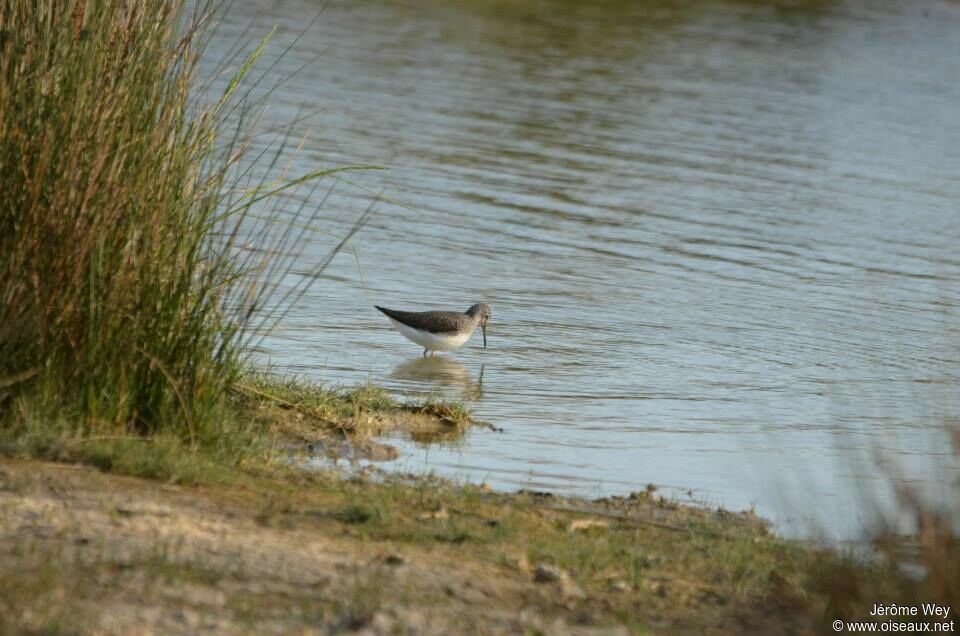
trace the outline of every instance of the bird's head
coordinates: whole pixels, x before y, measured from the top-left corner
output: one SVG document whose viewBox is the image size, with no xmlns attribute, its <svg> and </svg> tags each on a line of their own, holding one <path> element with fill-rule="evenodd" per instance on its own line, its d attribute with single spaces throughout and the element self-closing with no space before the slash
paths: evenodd
<svg viewBox="0 0 960 636">
<path fill-rule="evenodd" d="M 483 303 L 473 304 L 467 311 L 466 314 L 472 317 L 478 316 L 483 335 L 484 344 L 484 348 L 486 348 L 486 329 L 488 321 L 492 314 L 489 305 Z"/>
</svg>

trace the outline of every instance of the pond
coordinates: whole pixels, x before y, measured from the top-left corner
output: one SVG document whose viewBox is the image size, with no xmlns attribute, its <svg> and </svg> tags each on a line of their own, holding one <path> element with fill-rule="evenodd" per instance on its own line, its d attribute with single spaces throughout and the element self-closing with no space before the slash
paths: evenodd
<svg viewBox="0 0 960 636">
<path fill-rule="evenodd" d="M 206 54 L 216 61 L 239 45 L 248 52 L 276 24 L 277 30 L 258 68 L 270 90 L 257 143 L 278 143 L 270 129 L 291 120 L 288 176 L 326 167 L 375 164 L 384 170 L 345 173 L 310 195 L 324 231 L 312 238 L 291 277 L 305 277 L 381 192 L 373 217 L 264 342 L 264 357 L 278 370 L 336 385 L 378 384 L 400 395 L 462 400 L 503 433 L 478 428 L 457 445 L 425 446 L 401 440 L 396 470 L 436 473 L 511 490 L 525 488 L 583 495 L 624 494 L 653 483 L 669 496 L 738 509 L 754 506 L 785 534 L 849 540 L 893 506 L 890 476 L 902 478 L 930 497 L 944 497 L 960 474 L 946 426 L 957 422 L 960 359 L 960 5 L 951 2 L 791 1 L 513 2 L 234 0 Z M 481 300 L 493 308 L 485 351 L 479 333 L 462 349 L 427 360 L 372 307 L 463 310 Z"/>
</svg>

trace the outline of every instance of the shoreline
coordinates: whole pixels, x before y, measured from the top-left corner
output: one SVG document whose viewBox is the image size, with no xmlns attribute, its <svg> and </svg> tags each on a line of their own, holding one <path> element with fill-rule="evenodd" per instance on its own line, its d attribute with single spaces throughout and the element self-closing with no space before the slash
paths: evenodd
<svg viewBox="0 0 960 636">
<path fill-rule="evenodd" d="M 933 597 L 900 571 L 895 558 L 886 565 L 858 561 L 827 548 L 777 536 L 757 514 L 670 500 L 652 488 L 627 495 L 590 499 L 535 491 L 505 492 L 431 476 L 410 476 L 370 466 L 351 476 L 336 468 L 302 468 L 291 457 L 383 446 L 376 436 L 396 431 L 428 441 L 460 436 L 474 423 L 465 407 L 440 403 L 404 404 L 373 388 L 333 391 L 298 381 L 260 376 L 253 390 L 236 391 L 229 430 L 245 432 L 242 440 L 224 439 L 226 450 L 189 447 L 165 436 L 59 438 L 38 447 L 15 439 L 0 447 L 0 585 L 0 633 L 190 634 L 200 632 L 251 634 L 540 634 L 544 635 L 699 634 L 726 636 L 747 633 L 814 634 L 823 631 L 825 617 L 865 618 L 876 599 L 904 604 Z"/>
</svg>

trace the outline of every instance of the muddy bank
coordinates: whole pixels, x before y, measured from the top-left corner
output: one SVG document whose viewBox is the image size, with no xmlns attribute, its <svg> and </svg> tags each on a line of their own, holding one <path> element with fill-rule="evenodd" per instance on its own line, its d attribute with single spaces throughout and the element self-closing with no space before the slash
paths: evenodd
<svg viewBox="0 0 960 636">
<path fill-rule="evenodd" d="M 398 402 L 381 390 L 368 387 L 349 391 L 331 391 L 306 382 L 259 375 L 249 382 L 234 384 L 234 390 L 241 412 L 256 421 L 275 438 L 284 440 L 290 452 L 315 455 L 337 460 L 391 461 L 398 458 L 397 448 L 379 439 L 388 434 L 398 434 L 420 443 L 453 441 L 462 438 L 472 426 L 481 426 L 496 429 L 488 424 L 476 421 L 465 407 L 443 403 L 408 403 Z"/>
</svg>

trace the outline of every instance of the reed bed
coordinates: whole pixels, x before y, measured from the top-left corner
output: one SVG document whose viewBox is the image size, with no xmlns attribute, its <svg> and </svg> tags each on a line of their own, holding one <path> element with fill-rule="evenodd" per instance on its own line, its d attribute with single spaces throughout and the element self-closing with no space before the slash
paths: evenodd
<svg viewBox="0 0 960 636">
<path fill-rule="evenodd" d="M 225 92 L 201 106 L 192 97 L 200 57 L 216 8 L 214 4 L 166 0 L 88 2 L 84 0 L 8 0 L 0 4 L 0 232 L 0 429 L 22 441 L 24 434 L 106 438 L 172 436 L 193 448 L 219 443 L 228 424 L 222 412 L 257 329 L 277 318 L 259 311 L 288 269 L 303 227 L 315 220 L 315 211 L 283 231 L 265 230 L 281 213 L 260 210 L 269 195 L 327 173 L 314 173 L 279 185 L 267 179 L 251 184 L 247 100 L 238 88 L 266 42 L 235 63 Z M 242 249 L 241 242 L 265 233 L 273 238 L 269 249 Z"/>
</svg>

